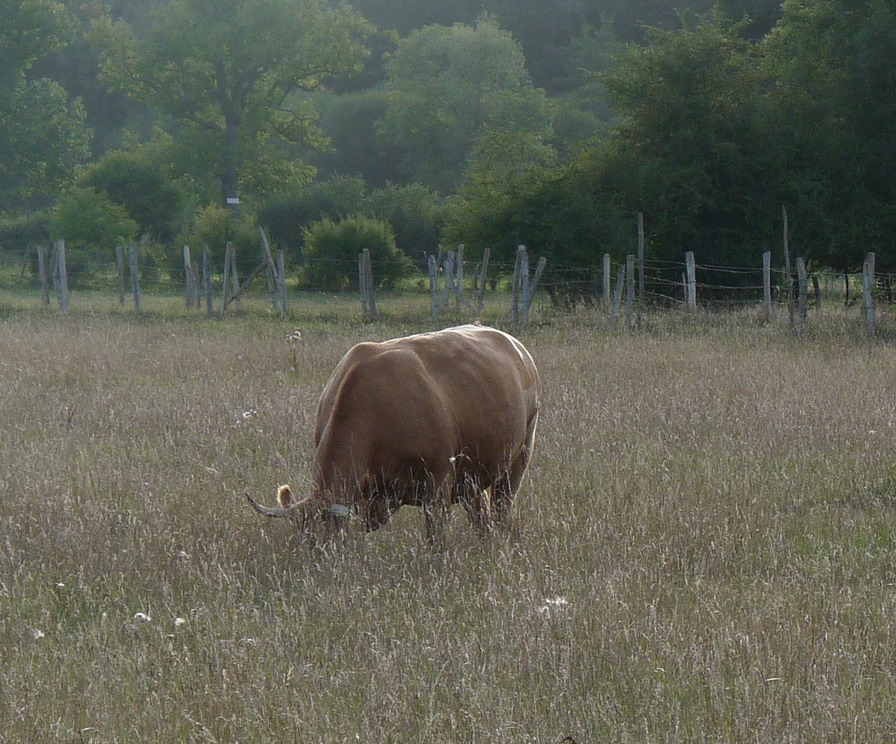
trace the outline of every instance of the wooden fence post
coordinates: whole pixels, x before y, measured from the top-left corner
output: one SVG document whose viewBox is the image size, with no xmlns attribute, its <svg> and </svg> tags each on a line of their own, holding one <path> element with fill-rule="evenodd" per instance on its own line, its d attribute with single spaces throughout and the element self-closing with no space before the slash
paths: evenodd
<svg viewBox="0 0 896 744">
<path fill-rule="evenodd" d="M 762 256 L 763 264 L 763 302 L 765 323 L 770 323 L 772 315 L 771 290 L 771 251 L 765 251 Z"/>
<path fill-rule="evenodd" d="M 864 305 L 868 335 L 872 337 L 876 335 L 877 326 L 873 292 L 875 269 L 875 253 L 871 252 L 866 255 L 863 265 L 863 283 Z"/>
<path fill-rule="evenodd" d="M 782 206 L 782 215 L 783 233 L 782 238 L 785 263 L 785 279 L 786 297 L 788 309 L 789 322 L 792 330 L 795 328 L 795 304 L 793 292 L 793 281 L 789 248 L 789 237 L 788 216 L 786 206 Z"/>
<path fill-rule="evenodd" d="M 359 256 L 359 286 L 362 316 L 366 318 L 375 318 L 377 314 L 372 268 L 371 255 L 369 249 L 364 249 Z"/>
<path fill-rule="evenodd" d="M 623 293 L 625 270 L 625 265 L 620 265 L 617 273 L 617 277 L 610 317 L 611 325 L 615 327 L 618 317 Z"/>
<path fill-rule="evenodd" d="M 443 263 L 445 282 L 444 291 L 442 301 L 443 306 L 447 309 L 450 307 L 451 296 L 456 292 L 455 287 L 455 252 L 450 250 L 446 254 Z"/>
<path fill-rule="evenodd" d="M 259 231 L 261 238 L 264 251 L 265 270 L 272 308 L 280 308 L 280 314 L 282 318 L 285 312 L 284 302 L 281 302 L 283 293 L 279 290 L 283 284 L 280 277 L 278 265 L 275 265 L 268 238 L 263 228 L 259 226 Z"/>
<path fill-rule="evenodd" d="M 115 248 L 115 254 L 117 278 L 118 301 L 120 306 L 124 306 L 125 294 L 125 274 L 124 251 L 123 246 L 119 244 Z"/>
<path fill-rule="evenodd" d="M 517 250 L 511 288 L 511 323 L 514 328 L 519 327 L 520 315 L 520 294 L 522 278 L 522 268 L 523 256 L 526 250 L 523 245 L 519 245 Z"/>
<path fill-rule="evenodd" d="M 231 266 L 235 261 L 234 254 L 235 250 L 233 245 L 230 241 L 225 244 L 225 255 L 223 276 L 222 283 L 222 304 L 219 318 L 223 318 L 229 301 L 228 292 L 228 284 L 231 280 L 231 276 L 232 270 Z"/>
<path fill-rule="evenodd" d="M 64 240 L 59 239 L 56 244 L 56 253 L 58 277 L 58 297 L 60 310 L 64 314 L 68 314 L 69 310 L 69 295 L 67 275 L 66 257 L 66 253 Z"/>
<path fill-rule="evenodd" d="M 434 255 L 429 255 L 427 264 L 430 282 L 430 287 L 432 295 L 432 313 L 433 321 L 439 321 L 441 307 L 437 260 Z"/>
<path fill-rule="evenodd" d="M 187 309 L 191 309 L 198 304 L 198 296 L 190 253 L 190 249 L 188 245 L 183 245 L 183 255 L 186 287 L 185 290 L 185 300 Z"/>
<path fill-rule="evenodd" d="M 235 301 L 239 302 L 239 290 L 240 286 L 236 256 L 236 246 L 232 243 L 227 243 L 230 245 L 231 255 L 230 267 L 231 275 L 230 279 L 232 283 L 232 291 L 231 302 Z"/>
<path fill-rule="evenodd" d="M 212 281 L 210 259 L 210 250 L 208 244 L 203 244 L 202 266 L 203 284 L 208 318 L 213 316 L 213 312 Z"/>
<path fill-rule="evenodd" d="M 376 306 L 375 293 L 375 287 L 372 270 L 372 261 L 369 249 L 364 250 L 366 256 L 365 260 L 367 276 L 367 284 L 369 295 L 369 309 L 371 318 L 376 318 L 378 314 Z"/>
<path fill-rule="evenodd" d="M 640 330 L 645 298 L 645 279 L 644 275 L 645 267 L 645 242 L 643 216 L 643 212 L 638 212 L 637 218 L 638 240 L 638 252 L 637 256 L 638 268 L 638 289 L 637 312 L 637 326 Z"/>
<path fill-rule="evenodd" d="M 365 259 L 365 252 L 358 253 L 359 298 L 360 304 L 360 309 L 362 318 L 368 318 L 368 300 L 367 275 Z"/>
<path fill-rule="evenodd" d="M 798 277 L 798 310 L 799 310 L 797 331 L 800 335 L 805 329 L 808 312 L 808 282 L 806 269 L 804 260 L 801 256 L 796 258 L 796 265 Z"/>
<path fill-rule="evenodd" d="M 280 304 L 280 314 L 281 318 L 285 316 L 287 309 L 287 300 L 285 282 L 285 251 L 279 248 L 277 256 L 277 286 Z"/>
<path fill-rule="evenodd" d="M 686 289 L 688 309 L 695 312 L 697 306 L 696 301 L 696 274 L 695 257 L 693 251 L 689 251 L 685 253 L 686 263 Z"/>
<path fill-rule="evenodd" d="M 630 328 L 632 324 L 632 314 L 634 302 L 635 288 L 634 274 L 635 258 L 633 254 L 626 255 L 626 289 L 625 312 L 625 319 L 626 327 Z"/>
<path fill-rule="evenodd" d="M 539 260 L 533 277 L 531 282 L 527 282 L 527 293 L 524 299 L 523 312 L 523 327 L 528 326 L 530 309 L 533 302 L 538 285 L 546 265 L 546 258 L 542 256 Z"/>
<path fill-rule="evenodd" d="M 47 249 L 45 245 L 40 245 L 37 250 L 38 262 L 38 271 L 40 284 L 41 302 L 44 305 L 50 305 L 49 292 L 49 283 L 47 273 Z"/>
<path fill-rule="evenodd" d="M 609 313 L 612 301 L 611 290 L 612 279 L 611 260 L 610 254 L 606 253 L 603 256 L 603 292 L 602 303 L 605 312 Z"/>
<path fill-rule="evenodd" d="M 129 247 L 129 262 L 131 283 L 134 300 L 135 311 L 139 313 L 141 309 L 141 294 L 138 269 L 138 255 L 136 243 L 131 243 Z"/>
<path fill-rule="evenodd" d="M 490 258 L 490 248 L 486 247 L 483 252 L 482 264 L 480 269 L 478 294 L 477 303 L 477 307 L 480 312 L 484 309 L 484 302 L 486 282 L 487 270 Z"/>
<path fill-rule="evenodd" d="M 463 298 L 464 262 L 464 244 L 459 244 L 456 252 L 454 272 L 455 306 L 456 311 L 459 312 L 462 304 L 466 304 Z"/>
</svg>

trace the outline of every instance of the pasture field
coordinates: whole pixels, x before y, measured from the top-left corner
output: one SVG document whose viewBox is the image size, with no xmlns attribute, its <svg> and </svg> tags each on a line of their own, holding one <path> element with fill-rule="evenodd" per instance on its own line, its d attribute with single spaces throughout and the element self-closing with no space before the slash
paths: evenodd
<svg viewBox="0 0 896 744">
<path fill-rule="evenodd" d="M 315 551 L 282 521 L 264 520 L 247 507 L 244 490 L 271 504 L 277 484 L 308 487 L 315 401 L 335 363 L 352 343 L 433 328 L 425 313 L 390 310 L 374 324 L 357 321 L 357 304 L 346 299 L 307 308 L 282 321 L 250 303 L 221 322 L 160 305 L 141 315 L 74 307 L 71 317 L 7 302 L 0 321 L 0 742 L 547 742 L 891 742 L 896 724 L 896 354 L 890 344 L 862 342 L 859 316 L 826 312 L 802 339 L 791 337 L 781 320 L 763 328 L 750 313 L 647 316 L 642 333 L 611 332 L 599 315 L 540 316 L 522 336 L 541 369 L 544 399 L 533 467 L 517 503 L 514 533 L 507 542 L 478 540 L 458 508 L 439 552 L 424 545 L 420 512 L 404 507 L 390 526 L 369 536 L 352 530 L 336 543 Z"/>
</svg>

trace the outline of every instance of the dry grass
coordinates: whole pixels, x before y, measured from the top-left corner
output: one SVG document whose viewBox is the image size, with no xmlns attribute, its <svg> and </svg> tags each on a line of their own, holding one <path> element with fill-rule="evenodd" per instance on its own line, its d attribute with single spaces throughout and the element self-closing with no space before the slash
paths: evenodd
<svg viewBox="0 0 896 744">
<path fill-rule="evenodd" d="M 313 405 L 329 371 L 351 342 L 422 329 L 397 313 L 376 326 L 338 322 L 353 306 L 285 323 L 257 312 L 217 323 L 159 311 L 148 320 L 107 312 L 71 316 L 15 310 L 0 325 L 0 741 L 178 742 L 557 742 L 569 735 L 577 742 L 886 742 L 896 727 L 896 477 L 896 380 L 893 349 L 849 340 L 853 320 L 832 316 L 801 341 L 743 316 L 650 317 L 642 335 L 613 334 L 587 315 L 556 320 L 523 336 L 543 371 L 544 407 L 533 474 L 519 500 L 516 535 L 509 544 L 481 545 L 458 513 L 443 552 L 434 553 L 421 542 L 419 513 L 403 509 L 395 524 L 372 536 L 354 535 L 315 555 L 281 523 L 258 519 L 240 497 L 245 489 L 270 501 L 277 483 L 308 484 Z M 304 328 L 301 346 L 286 340 L 296 323 Z"/>
</svg>

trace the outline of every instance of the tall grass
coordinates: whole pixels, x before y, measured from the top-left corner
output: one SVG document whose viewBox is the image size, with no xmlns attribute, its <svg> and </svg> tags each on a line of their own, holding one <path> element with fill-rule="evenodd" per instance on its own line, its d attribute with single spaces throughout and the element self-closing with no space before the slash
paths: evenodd
<svg viewBox="0 0 896 744">
<path fill-rule="evenodd" d="M 423 329 L 400 311 L 373 325 L 339 322 L 356 310 L 335 305 L 320 314 L 283 322 L 258 311 L 216 322 L 162 310 L 142 318 L 112 311 L 69 316 L 12 309 L 0 325 L 0 741 L 176 742 L 558 742 L 567 735 L 577 742 L 886 742 L 896 729 L 896 440 L 896 380 L 893 349 L 852 340 L 853 320 L 830 315 L 802 340 L 742 315 L 649 317 L 641 334 L 612 333 L 588 314 L 553 320 L 523 335 L 543 374 L 543 411 L 531 476 L 518 499 L 515 534 L 508 543 L 482 543 L 458 512 L 441 551 L 433 552 L 421 539 L 420 513 L 406 507 L 391 526 L 369 536 L 352 532 L 319 553 L 308 548 L 284 523 L 261 519 L 243 502 L 243 490 L 270 501 L 279 482 L 308 487 L 314 405 L 330 370 L 352 342 Z M 303 340 L 287 340 L 299 323 Z"/>
</svg>

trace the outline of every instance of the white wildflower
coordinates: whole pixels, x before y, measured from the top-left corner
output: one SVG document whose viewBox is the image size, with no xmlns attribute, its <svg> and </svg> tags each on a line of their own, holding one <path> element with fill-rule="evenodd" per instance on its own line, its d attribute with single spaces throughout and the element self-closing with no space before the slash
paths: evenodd
<svg viewBox="0 0 896 744">
<path fill-rule="evenodd" d="M 132 619 L 142 622 L 151 622 L 151 617 L 143 612 L 136 612 Z"/>
<path fill-rule="evenodd" d="M 45 633 L 39 629 L 33 627 L 32 632 L 32 636 L 35 640 L 39 640 L 45 637 Z"/>
<path fill-rule="evenodd" d="M 187 620 L 181 617 L 177 617 L 174 621 L 174 626 L 176 627 L 180 627 L 186 624 Z"/>
<path fill-rule="evenodd" d="M 569 602 L 565 597 L 561 596 L 545 598 L 542 605 L 536 610 L 542 614 L 559 611 L 568 606 Z"/>
</svg>

